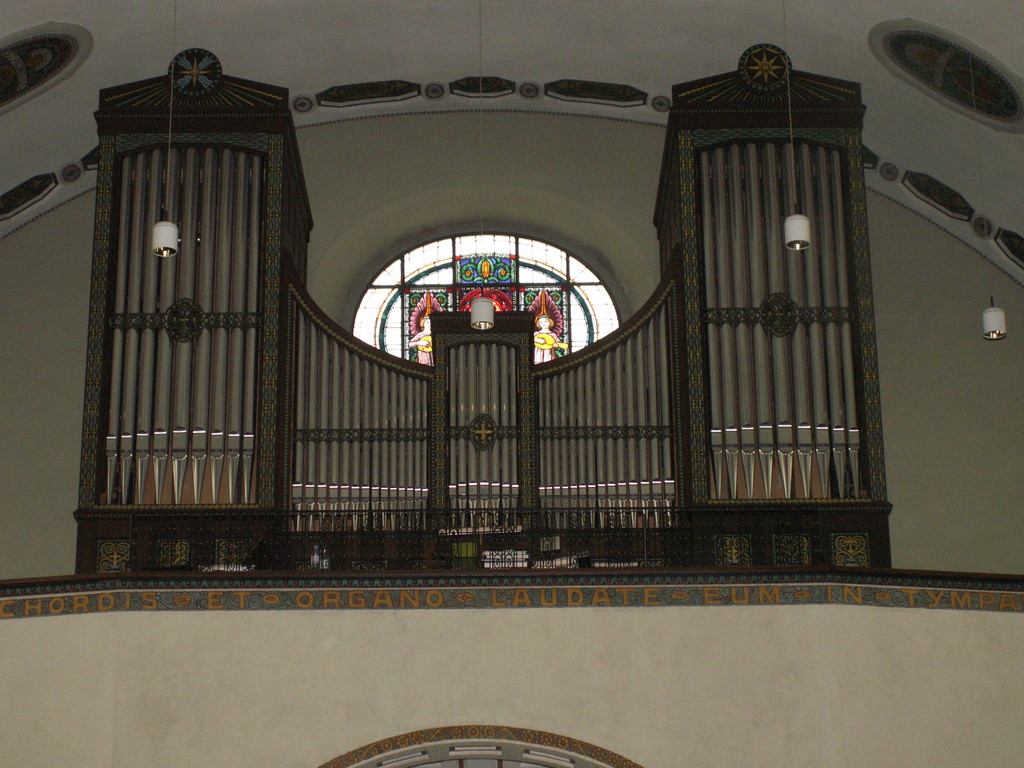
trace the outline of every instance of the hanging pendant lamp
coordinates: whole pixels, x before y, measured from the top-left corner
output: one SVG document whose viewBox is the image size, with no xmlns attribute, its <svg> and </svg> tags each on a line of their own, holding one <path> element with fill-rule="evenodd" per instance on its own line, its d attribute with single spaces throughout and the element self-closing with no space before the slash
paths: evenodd
<svg viewBox="0 0 1024 768">
<path fill-rule="evenodd" d="M 495 316 L 495 307 L 491 299 L 484 296 L 477 296 L 470 302 L 470 323 L 473 328 L 479 330 L 487 330 L 493 327 Z M 483 96 L 483 4 L 482 0 L 478 0 L 477 7 L 478 34 L 477 47 L 478 60 L 477 65 L 479 95 Z M 483 189 L 483 145 L 484 137 L 482 117 L 483 112 L 479 109 L 477 123 L 477 141 L 478 147 L 477 172 L 480 185 L 479 189 Z M 480 237 L 483 238 L 483 200 L 482 193 L 478 192 L 478 196 L 480 227 Z"/>
<path fill-rule="evenodd" d="M 494 324 L 495 312 L 495 308 L 493 303 L 489 298 L 483 297 L 475 297 L 470 304 L 470 322 L 472 327 L 479 330 L 486 330 L 492 328 Z"/>
<path fill-rule="evenodd" d="M 792 214 L 785 219 L 784 226 L 784 234 L 786 247 L 793 250 L 802 250 L 807 248 L 810 244 L 810 222 L 808 216 L 801 214 Z"/>
<path fill-rule="evenodd" d="M 790 145 L 789 167 L 791 180 L 794 185 L 794 207 L 796 207 L 798 195 L 796 185 L 796 153 L 793 122 L 792 95 L 792 64 L 788 57 L 788 29 L 785 0 L 782 0 L 783 30 L 784 44 L 787 54 L 786 88 L 788 121 Z M 785 244 L 788 249 L 800 251 L 808 248 L 811 240 L 810 220 L 806 215 L 799 213 L 794 213 L 786 217 L 784 224 L 784 236 Z"/>
<path fill-rule="evenodd" d="M 163 187 L 164 205 L 161 212 L 162 219 L 153 225 L 151 232 L 151 249 L 153 254 L 159 257 L 166 258 L 175 256 L 178 252 L 179 240 L 179 231 L 177 225 L 169 219 L 166 207 L 169 189 L 169 169 L 171 158 L 174 90 L 174 63 L 176 39 L 177 0 L 175 0 L 173 9 L 172 26 L 172 57 L 168 77 L 169 92 L 168 112 L 167 153 L 164 165 L 164 174 Z"/>
<path fill-rule="evenodd" d="M 157 256 L 166 258 L 176 255 L 179 241 L 179 235 L 178 228 L 173 222 L 162 220 L 153 225 L 152 232 L 152 252 Z"/>
<path fill-rule="evenodd" d="M 1007 331 L 1005 313 L 1003 309 L 994 305 L 994 298 L 990 298 L 990 307 L 985 309 L 982 314 L 983 330 L 983 337 L 987 340 L 1000 340 L 1005 338 Z"/>
<path fill-rule="evenodd" d="M 990 341 L 997 341 L 1005 338 L 1007 333 L 1005 311 L 1001 308 L 994 305 L 994 297 L 990 297 L 990 306 L 982 311 L 983 338 Z M 977 111 L 976 87 L 975 74 L 973 68 L 973 58 L 968 57 L 972 101 L 972 105 Z M 979 186 L 984 196 L 984 180 L 982 174 L 983 169 L 981 159 L 981 153 L 979 148 L 977 159 L 978 177 Z M 975 145 L 980 147 L 980 141 Z"/>
</svg>

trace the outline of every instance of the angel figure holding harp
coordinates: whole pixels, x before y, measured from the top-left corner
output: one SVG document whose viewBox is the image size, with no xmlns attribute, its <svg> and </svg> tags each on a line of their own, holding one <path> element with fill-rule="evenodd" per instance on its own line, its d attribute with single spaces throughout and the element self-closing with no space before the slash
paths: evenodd
<svg viewBox="0 0 1024 768">
<path fill-rule="evenodd" d="M 546 290 L 541 290 L 530 305 L 529 310 L 534 316 L 535 331 L 534 336 L 534 363 L 541 363 L 556 359 L 556 350 L 567 350 L 569 345 L 560 339 L 564 329 L 564 322 L 562 313 Z"/>
<path fill-rule="evenodd" d="M 410 316 L 409 330 L 412 337 L 408 343 L 409 347 L 416 350 L 416 359 L 420 364 L 433 365 L 433 351 L 430 314 L 443 310 L 439 303 L 430 292 L 426 292 L 420 299 Z"/>
</svg>

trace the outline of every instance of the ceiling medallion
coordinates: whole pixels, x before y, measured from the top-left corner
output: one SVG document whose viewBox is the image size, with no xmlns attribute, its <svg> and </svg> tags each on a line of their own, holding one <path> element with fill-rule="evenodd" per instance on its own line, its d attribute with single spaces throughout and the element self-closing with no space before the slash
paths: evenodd
<svg viewBox="0 0 1024 768">
<path fill-rule="evenodd" d="M 81 164 L 77 162 L 70 162 L 63 166 L 60 172 L 60 177 L 63 182 L 68 183 L 73 183 L 77 181 L 82 177 L 84 170 Z"/>
<path fill-rule="evenodd" d="M 869 34 L 869 44 L 875 56 L 893 74 L 954 110 L 999 130 L 1024 131 L 1024 83 L 1010 68 L 970 41 L 942 28 L 909 19 L 878 23 Z"/>
<path fill-rule="evenodd" d="M 971 222 L 972 229 L 977 236 L 984 239 L 988 239 L 992 237 L 995 231 L 994 223 L 987 217 L 982 214 L 977 214 Z"/>
<path fill-rule="evenodd" d="M 190 98 L 204 96 L 217 88 L 222 79 L 222 67 L 216 56 L 209 51 L 199 48 L 192 48 L 183 51 L 176 55 L 170 64 L 169 71 L 173 81 L 175 92 L 184 97 Z"/>
<path fill-rule="evenodd" d="M 520 84 L 518 89 L 519 95 L 525 98 L 531 99 L 539 97 L 541 92 L 539 84 L 532 82 L 524 82 Z"/>
<path fill-rule="evenodd" d="M 772 92 L 784 86 L 791 68 L 791 62 L 787 53 L 778 46 L 767 43 L 760 43 L 750 47 L 741 54 L 738 65 L 738 70 L 741 78 L 748 87 L 759 92 Z"/>
<path fill-rule="evenodd" d="M 900 173 L 899 168 L 894 164 L 890 162 L 883 162 L 879 167 L 878 171 L 880 176 L 887 181 L 894 181 L 899 178 Z"/>
<path fill-rule="evenodd" d="M 78 25 L 50 22 L 4 37 L 0 50 L 0 113 L 7 112 L 70 76 L 88 56 L 92 48 L 92 37 L 86 29 Z"/>
<path fill-rule="evenodd" d="M 292 107 L 295 112 L 304 113 L 312 111 L 316 105 L 312 97 L 305 95 L 296 95 L 292 101 Z"/>
</svg>

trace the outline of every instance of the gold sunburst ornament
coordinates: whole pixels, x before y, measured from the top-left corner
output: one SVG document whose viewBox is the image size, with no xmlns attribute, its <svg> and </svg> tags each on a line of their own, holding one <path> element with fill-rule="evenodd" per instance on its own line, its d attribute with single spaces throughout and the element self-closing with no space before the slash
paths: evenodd
<svg viewBox="0 0 1024 768">
<path fill-rule="evenodd" d="M 741 54 L 738 67 L 739 72 L 746 85 L 752 89 L 763 92 L 773 91 L 783 86 L 787 79 L 791 65 L 789 57 L 783 49 L 771 44 L 761 43 L 750 47 Z"/>
<path fill-rule="evenodd" d="M 197 48 L 192 48 L 180 52 L 173 60 L 171 64 L 171 74 L 174 84 L 175 91 L 182 96 L 191 97 L 202 96 L 214 90 L 220 82 L 222 74 L 222 67 L 217 57 L 208 50 Z"/>
</svg>

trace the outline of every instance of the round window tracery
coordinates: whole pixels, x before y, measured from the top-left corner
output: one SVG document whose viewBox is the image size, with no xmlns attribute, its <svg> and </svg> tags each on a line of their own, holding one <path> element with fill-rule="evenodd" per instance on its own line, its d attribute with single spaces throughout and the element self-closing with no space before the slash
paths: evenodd
<svg viewBox="0 0 1024 768">
<path fill-rule="evenodd" d="M 564 250 L 543 241 L 507 234 L 488 233 L 452 236 L 429 242 L 411 249 L 385 267 L 366 290 L 355 316 L 354 335 L 389 354 L 432 365 L 430 315 L 438 311 L 468 311 L 471 301 L 480 295 L 491 299 L 498 311 L 530 311 L 535 317 L 535 362 L 544 362 L 579 350 L 618 328 L 618 314 L 607 289 L 586 265 Z"/>
</svg>

